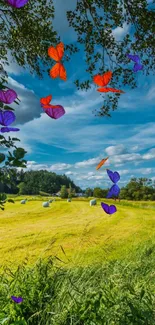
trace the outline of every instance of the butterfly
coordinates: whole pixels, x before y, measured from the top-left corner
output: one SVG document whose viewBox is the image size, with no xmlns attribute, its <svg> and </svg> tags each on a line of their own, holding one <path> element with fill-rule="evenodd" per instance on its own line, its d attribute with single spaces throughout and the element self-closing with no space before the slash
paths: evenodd
<svg viewBox="0 0 155 325">
<path fill-rule="evenodd" d="M 134 62 L 135 62 L 133 69 L 134 72 L 136 72 L 143 69 L 143 65 L 140 64 L 140 57 L 137 55 L 133 55 L 127 54 L 127 57 L 130 59 Z"/>
<path fill-rule="evenodd" d="M 17 98 L 17 94 L 14 90 L 10 89 L 6 91 L 0 90 L 0 101 L 6 104 L 10 104 Z"/>
<path fill-rule="evenodd" d="M 120 189 L 117 184 L 114 184 L 110 189 L 107 195 L 107 199 L 108 198 L 114 197 L 112 196 L 118 197 L 119 193 L 120 193 Z"/>
<path fill-rule="evenodd" d="M 28 4 L 26 3 L 30 0 L 6 0 L 8 4 L 9 4 L 13 7 L 16 8 L 20 8 L 24 6 L 26 4 Z"/>
<path fill-rule="evenodd" d="M 117 183 L 120 179 L 120 175 L 117 171 L 113 172 L 108 169 L 107 168 L 107 173 L 110 179 L 113 183 Z"/>
<path fill-rule="evenodd" d="M 94 83 L 97 84 L 97 85 L 102 87 L 103 88 L 98 88 L 97 91 L 100 92 L 111 92 L 124 93 L 124 91 L 106 87 L 104 86 L 107 86 L 110 81 L 112 77 L 112 72 L 110 71 L 107 72 L 102 75 L 98 75 L 100 74 L 94 76 L 93 79 Z"/>
<path fill-rule="evenodd" d="M 41 105 L 45 112 L 48 116 L 54 119 L 58 119 L 59 118 L 65 114 L 65 112 L 64 108 L 60 105 L 51 105 L 50 102 L 52 98 L 52 95 L 50 95 L 44 98 L 41 98 L 40 101 Z"/>
<path fill-rule="evenodd" d="M 58 77 L 63 80 L 66 81 L 67 78 L 66 71 L 63 65 L 60 61 L 62 60 L 64 53 L 64 45 L 61 41 L 56 47 L 50 46 L 48 49 L 48 54 L 51 58 L 57 62 L 51 69 L 50 72 L 50 77 L 52 78 L 56 78 Z"/>
<path fill-rule="evenodd" d="M 4 126 L 5 127 L 0 128 L 0 132 L 4 133 L 6 132 L 15 131 L 19 131 L 19 129 L 17 128 L 7 127 L 14 122 L 16 118 L 14 113 L 11 111 L 4 111 L 0 110 L 0 124 Z"/>
<path fill-rule="evenodd" d="M 11 298 L 14 302 L 19 303 L 23 302 L 23 298 L 21 297 L 19 297 L 11 296 Z"/>
<path fill-rule="evenodd" d="M 117 210 L 115 205 L 111 205 L 109 206 L 108 204 L 101 202 L 101 206 L 106 213 L 112 215 L 110 214 L 114 214 Z"/>
<path fill-rule="evenodd" d="M 96 170 L 100 169 L 102 165 L 106 162 L 109 157 L 106 158 L 101 160 L 99 164 L 97 165 Z"/>
</svg>

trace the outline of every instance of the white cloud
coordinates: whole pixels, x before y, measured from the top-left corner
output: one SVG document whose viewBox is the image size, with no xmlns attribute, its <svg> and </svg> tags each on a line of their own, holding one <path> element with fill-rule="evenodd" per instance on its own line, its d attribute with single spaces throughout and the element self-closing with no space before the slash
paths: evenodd
<svg viewBox="0 0 155 325">
<path fill-rule="evenodd" d="M 75 168 L 84 168 L 82 167 L 88 168 L 90 166 L 94 166 L 98 164 L 99 162 L 99 158 L 91 158 L 93 159 L 84 160 L 86 161 L 79 162 L 75 164 Z"/>
<path fill-rule="evenodd" d="M 121 40 L 125 35 L 126 34 L 129 32 L 129 27 L 130 29 L 129 25 L 126 24 L 128 23 L 123 23 L 123 27 L 118 27 L 116 28 L 112 31 L 113 35 L 117 41 Z"/>
<path fill-rule="evenodd" d="M 26 70 L 19 66 L 15 61 L 11 55 L 11 54 L 9 51 L 7 57 L 9 64 L 10 65 L 5 64 L 3 65 L 4 69 L 7 73 L 15 75 L 15 76 L 18 75 L 26 73 Z"/>
<path fill-rule="evenodd" d="M 155 159 L 155 148 L 152 148 L 149 152 L 143 155 L 143 159 L 149 160 L 154 159 Z"/>
<path fill-rule="evenodd" d="M 12 88 L 11 89 L 15 90 L 20 100 L 21 101 L 19 105 L 17 105 L 14 103 L 11 105 L 14 109 L 15 107 L 16 117 L 16 124 L 22 124 L 29 121 L 33 120 L 33 118 L 40 117 L 42 111 L 39 100 L 35 95 L 33 90 L 27 89 L 23 84 L 19 83 L 12 78 L 10 77 L 8 77 L 8 87 Z"/>
<path fill-rule="evenodd" d="M 152 86 L 148 92 L 147 97 L 148 100 L 151 100 L 155 98 L 155 86 Z"/>
<path fill-rule="evenodd" d="M 107 147 L 105 150 L 106 153 L 110 156 L 122 154 L 126 153 L 127 151 L 124 145 L 123 144 L 119 144 L 121 145 L 111 146 Z"/>
<path fill-rule="evenodd" d="M 61 163 L 56 163 L 58 164 L 54 164 L 50 166 L 48 170 L 51 171 L 60 171 L 68 169 L 71 167 L 71 164 Z"/>
</svg>

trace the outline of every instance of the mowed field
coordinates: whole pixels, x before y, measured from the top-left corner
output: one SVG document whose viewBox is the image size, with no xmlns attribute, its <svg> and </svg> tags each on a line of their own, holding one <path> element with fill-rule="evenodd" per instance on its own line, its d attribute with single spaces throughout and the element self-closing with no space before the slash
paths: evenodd
<svg viewBox="0 0 155 325">
<path fill-rule="evenodd" d="M 42 201 L 47 199 L 39 198 L 33 199 L 27 196 L 30 200 L 24 205 L 20 204 L 20 200 L 26 197 L 19 197 L 15 198 L 15 204 L 7 203 L 4 211 L 0 211 L 0 266 L 6 265 L 15 267 L 28 258 L 28 265 L 35 262 L 40 258 L 51 255 L 63 260 L 62 266 L 71 267 L 75 265 L 86 265 L 112 259 L 122 259 L 127 256 L 131 256 L 139 246 L 149 240 L 155 242 L 155 202 L 133 202 L 126 201 L 116 202 L 117 212 L 111 216 L 106 215 L 100 206 L 101 200 L 109 204 L 115 204 L 113 200 L 102 200 L 98 199 L 96 206 L 89 207 L 89 200 L 85 199 L 75 199 L 70 203 L 65 200 L 56 199 L 56 201 L 51 203 L 49 208 L 42 208 Z M 65 254 L 63 252 L 61 246 L 63 247 Z"/>
</svg>

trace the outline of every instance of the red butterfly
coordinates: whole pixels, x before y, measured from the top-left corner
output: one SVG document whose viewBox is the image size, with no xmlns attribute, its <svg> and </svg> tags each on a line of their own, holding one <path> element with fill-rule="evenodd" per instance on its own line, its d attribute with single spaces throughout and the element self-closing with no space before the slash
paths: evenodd
<svg viewBox="0 0 155 325">
<path fill-rule="evenodd" d="M 58 77 L 63 80 L 66 81 L 67 77 L 66 71 L 62 63 L 61 62 L 62 59 L 64 54 L 64 45 L 61 41 L 56 47 L 50 46 L 48 49 L 48 54 L 51 58 L 57 62 L 51 69 L 50 72 L 50 77 L 54 79 Z"/>
<path fill-rule="evenodd" d="M 112 88 L 104 87 L 109 83 L 112 77 L 112 72 L 110 71 L 107 72 L 102 75 L 98 75 L 100 74 L 94 76 L 93 79 L 94 83 L 95 83 L 99 86 L 103 87 L 105 88 L 98 88 L 97 91 L 100 92 L 111 92 L 124 93 L 124 91 L 120 90 L 119 90 Z"/>
<path fill-rule="evenodd" d="M 44 98 L 41 98 L 40 101 L 41 105 L 43 109 L 56 108 L 60 107 L 58 106 L 60 105 L 51 105 L 50 102 L 52 99 L 52 95 L 50 95 Z"/>
<path fill-rule="evenodd" d="M 65 113 L 65 112 L 64 108 L 60 105 L 51 105 L 50 102 L 52 98 L 52 95 L 50 95 L 44 98 L 41 98 L 40 101 L 41 105 L 44 110 L 44 111 L 47 115 L 53 119 L 58 119 L 64 115 Z"/>
</svg>

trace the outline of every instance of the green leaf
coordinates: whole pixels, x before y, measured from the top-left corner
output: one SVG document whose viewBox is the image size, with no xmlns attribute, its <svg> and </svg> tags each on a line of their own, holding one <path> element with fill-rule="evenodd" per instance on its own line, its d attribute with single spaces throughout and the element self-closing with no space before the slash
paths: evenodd
<svg viewBox="0 0 155 325">
<path fill-rule="evenodd" d="M 13 141 L 21 141 L 17 138 L 12 138 Z"/>
<path fill-rule="evenodd" d="M 0 163 L 2 163 L 5 159 L 5 155 L 2 153 L 0 153 Z"/>
<path fill-rule="evenodd" d="M 13 151 L 13 155 L 14 155 L 16 159 L 22 159 L 24 156 L 26 152 L 23 148 L 17 148 L 17 149 Z"/>
<path fill-rule="evenodd" d="M 5 193 L 1 193 L 3 194 L 0 194 L 0 201 L 5 201 L 7 199 L 7 195 Z"/>
<path fill-rule="evenodd" d="M 16 103 L 18 105 L 20 104 L 15 100 L 14 103 Z"/>
<path fill-rule="evenodd" d="M 14 111 L 16 109 L 14 109 L 9 106 L 5 105 L 4 108 L 6 110 Z"/>
</svg>

